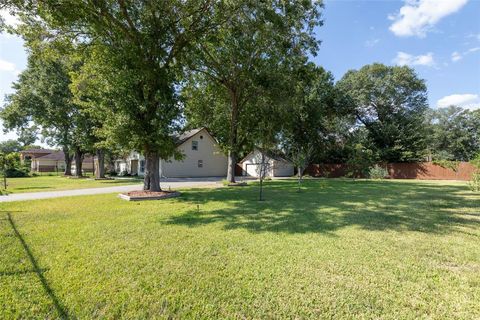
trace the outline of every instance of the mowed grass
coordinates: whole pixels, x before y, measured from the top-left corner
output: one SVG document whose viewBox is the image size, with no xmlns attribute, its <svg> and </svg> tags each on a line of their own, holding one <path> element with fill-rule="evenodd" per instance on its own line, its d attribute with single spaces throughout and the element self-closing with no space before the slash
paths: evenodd
<svg viewBox="0 0 480 320">
<path fill-rule="evenodd" d="M 325 318 L 446 319 L 480 319 L 480 195 L 469 192 L 465 183 L 400 181 L 307 180 L 301 193 L 297 193 L 295 181 L 271 181 L 266 184 L 265 202 L 257 202 L 258 187 L 183 190 L 180 198 L 138 203 L 119 200 L 115 194 L 0 204 L 0 318 L 196 318 Z"/>
<path fill-rule="evenodd" d="M 112 180 L 95 180 L 92 178 L 83 178 L 79 179 L 73 178 L 69 178 L 62 176 L 37 176 L 35 177 L 11 178 L 7 178 L 7 186 L 6 193 L 15 193 L 38 192 L 46 191 L 65 190 L 89 188 L 104 187 L 125 185 L 132 184 L 140 184 L 141 180 L 134 178 L 128 178 Z M 0 187 L 3 193 L 4 192 L 3 177 L 0 181 Z"/>
</svg>

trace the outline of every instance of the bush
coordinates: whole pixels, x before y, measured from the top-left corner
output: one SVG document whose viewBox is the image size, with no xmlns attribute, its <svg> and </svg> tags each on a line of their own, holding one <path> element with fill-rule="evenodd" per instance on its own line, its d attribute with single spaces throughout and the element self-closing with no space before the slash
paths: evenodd
<svg viewBox="0 0 480 320">
<path fill-rule="evenodd" d="M 480 169 L 480 153 L 478 153 L 475 158 L 470 161 L 470 163 L 479 169 Z"/>
<path fill-rule="evenodd" d="M 109 171 L 107 174 L 112 177 L 119 175 L 118 174 L 116 171 L 112 170 L 113 171 Z"/>
<path fill-rule="evenodd" d="M 17 177 L 25 177 L 29 176 L 29 172 L 23 168 L 9 168 L 5 170 L 5 173 L 6 177 L 10 178 Z"/>
<path fill-rule="evenodd" d="M 381 166 L 378 165 L 372 166 L 369 171 L 369 177 L 372 179 L 385 179 L 389 174 L 387 169 Z"/>
<path fill-rule="evenodd" d="M 476 171 L 478 172 L 473 173 L 472 177 L 469 183 L 469 185 L 470 189 L 474 192 L 480 192 L 480 171 Z"/>
</svg>

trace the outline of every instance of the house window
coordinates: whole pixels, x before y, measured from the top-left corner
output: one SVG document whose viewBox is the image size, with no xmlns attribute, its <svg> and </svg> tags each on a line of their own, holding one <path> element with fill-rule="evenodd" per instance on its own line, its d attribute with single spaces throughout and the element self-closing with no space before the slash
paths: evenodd
<svg viewBox="0 0 480 320">
<path fill-rule="evenodd" d="M 145 172 L 145 160 L 140 160 L 140 172 Z"/>
<path fill-rule="evenodd" d="M 203 160 L 198 160 L 198 167 L 201 168 L 203 167 Z"/>
<path fill-rule="evenodd" d="M 198 149 L 198 141 L 192 141 L 192 150 L 197 151 Z"/>
</svg>

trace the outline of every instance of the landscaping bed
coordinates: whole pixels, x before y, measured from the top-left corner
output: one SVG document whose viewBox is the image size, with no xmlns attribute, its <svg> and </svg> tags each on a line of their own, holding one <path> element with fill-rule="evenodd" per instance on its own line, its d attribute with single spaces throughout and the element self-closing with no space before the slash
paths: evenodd
<svg viewBox="0 0 480 320">
<path fill-rule="evenodd" d="M 133 191 L 119 194 L 119 198 L 130 201 L 137 201 L 154 200 L 158 200 L 176 197 L 180 195 L 180 193 L 176 191 L 163 191 L 157 192 L 145 190 L 141 190 L 137 191 Z"/>
</svg>

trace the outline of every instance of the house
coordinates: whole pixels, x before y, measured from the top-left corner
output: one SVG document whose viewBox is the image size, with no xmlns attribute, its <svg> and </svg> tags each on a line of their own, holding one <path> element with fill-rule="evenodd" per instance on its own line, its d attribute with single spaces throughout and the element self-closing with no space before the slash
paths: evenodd
<svg viewBox="0 0 480 320">
<path fill-rule="evenodd" d="M 175 137 L 178 151 L 184 155 L 183 160 L 176 160 L 172 158 L 160 160 L 160 175 L 167 178 L 174 177 L 202 177 L 225 176 L 227 171 L 227 159 L 219 147 L 217 141 L 206 128 L 197 128 L 183 133 Z M 124 159 L 120 159 L 115 162 L 115 169 L 118 173 L 123 174 L 127 173 L 133 175 L 144 175 L 145 171 L 145 158 L 137 152 L 132 152 Z"/>
<path fill-rule="evenodd" d="M 94 170 L 94 160 L 92 156 L 86 155 L 85 155 L 83 160 L 82 163 L 82 173 L 91 172 L 95 171 Z M 71 168 L 72 174 L 76 175 L 76 167 L 74 159 L 73 158 Z"/>
<path fill-rule="evenodd" d="M 52 172 L 63 171 L 65 168 L 65 159 L 63 151 L 56 151 L 52 150 L 52 152 L 48 154 L 32 159 L 31 164 L 31 172 Z"/>
<path fill-rule="evenodd" d="M 39 157 L 40 157 L 56 152 L 56 150 L 48 149 L 32 149 L 28 150 L 23 150 L 19 152 L 21 162 L 23 163 L 26 161 L 32 161 Z"/>
<path fill-rule="evenodd" d="M 262 166 L 262 151 L 264 155 L 263 161 L 264 165 L 264 170 L 266 170 L 265 177 L 288 177 L 294 175 L 294 167 L 292 163 L 279 153 L 268 151 L 263 151 L 259 148 L 255 148 L 252 152 L 248 154 L 245 158 L 240 161 L 239 165 L 241 166 L 243 175 L 255 177 L 259 177 Z"/>
<path fill-rule="evenodd" d="M 65 170 L 65 157 L 63 151 L 50 150 L 51 152 L 47 154 L 40 156 L 37 155 L 34 159 L 31 160 L 31 172 L 60 172 Z M 82 171 L 87 172 L 93 172 L 93 158 L 90 156 L 85 156 L 82 165 Z M 75 173 L 75 164 L 73 161 L 72 166 L 72 173 Z"/>
</svg>

